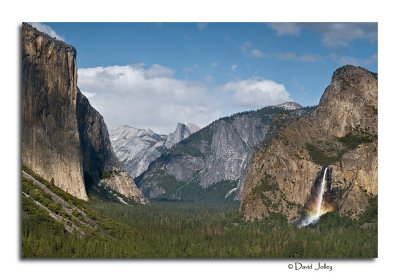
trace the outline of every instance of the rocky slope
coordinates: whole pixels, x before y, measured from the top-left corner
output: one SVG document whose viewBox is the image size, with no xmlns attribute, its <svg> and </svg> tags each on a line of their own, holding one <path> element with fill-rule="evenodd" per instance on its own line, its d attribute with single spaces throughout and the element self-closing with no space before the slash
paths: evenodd
<svg viewBox="0 0 400 280">
<path fill-rule="evenodd" d="M 116 157 L 111 147 L 107 129 L 102 117 L 89 103 L 87 99 L 81 94 L 77 86 L 77 76 L 76 51 L 74 47 L 50 37 L 46 34 L 38 31 L 28 24 L 23 23 L 22 28 L 22 140 L 22 163 L 47 180 L 53 179 L 55 184 L 67 192 L 83 200 L 88 200 L 86 189 L 85 185 L 98 184 L 102 178 L 102 171 L 120 171 L 122 166 Z M 120 179 L 116 178 L 108 185 L 119 193 L 121 185 L 127 185 L 140 194 L 132 179 Z M 139 195 L 131 198 L 143 202 L 143 197 Z"/>
<path fill-rule="evenodd" d="M 112 145 L 117 157 L 123 164 L 125 168 L 134 179 L 146 170 L 151 162 L 158 158 L 166 148 L 170 148 L 174 145 L 200 129 L 198 126 L 188 123 L 178 123 L 175 131 L 167 136 L 155 133 L 149 129 L 138 129 L 125 125 L 109 131 Z"/>
<path fill-rule="evenodd" d="M 292 223 L 299 220 L 306 204 L 310 200 L 312 187 L 325 166 L 329 166 L 329 191 L 323 198 L 326 205 L 328 197 L 334 200 L 329 206 L 335 205 L 341 214 L 356 217 L 364 211 L 369 206 L 368 199 L 377 194 L 377 75 L 362 68 L 351 66 L 345 66 L 335 71 L 331 84 L 325 91 L 316 110 L 308 117 L 295 118 L 283 114 L 277 115 L 273 125 L 276 129 L 271 130 L 263 142 L 258 146 L 254 155 L 244 187 L 244 191 L 240 209 L 247 219 L 262 218 L 275 213 L 283 213 Z"/>
<path fill-rule="evenodd" d="M 170 149 L 163 152 L 159 158 L 151 163 L 149 167 L 136 181 L 143 193 L 153 199 L 198 200 L 220 200 L 240 198 L 243 181 L 246 175 L 248 165 L 252 156 L 253 146 L 264 138 L 269 128 L 271 121 L 276 113 L 287 111 L 283 108 L 271 106 L 255 111 L 241 113 L 217 120 L 208 126 L 191 135 L 186 139 L 180 142 Z M 309 109 L 299 109 L 292 111 L 292 115 L 301 115 L 306 113 Z"/>
</svg>

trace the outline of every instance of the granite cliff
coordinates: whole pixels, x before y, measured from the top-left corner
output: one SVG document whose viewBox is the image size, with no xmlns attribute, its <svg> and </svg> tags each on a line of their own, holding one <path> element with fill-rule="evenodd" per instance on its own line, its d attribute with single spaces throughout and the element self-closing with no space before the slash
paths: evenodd
<svg viewBox="0 0 400 280">
<path fill-rule="evenodd" d="M 345 215 L 355 218 L 365 211 L 369 206 L 369 199 L 378 194 L 377 178 L 377 75 L 362 68 L 348 65 L 338 69 L 334 72 L 331 83 L 326 89 L 317 108 L 308 116 L 298 117 L 285 114 L 278 114 L 272 123 L 268 134 L 265 138 L 256 148 L 244 186 L 244 190 L 240 208 L 246 219 L 263 218 L 275 213 L 281 213 L 287 217 L 290 222 L 295 222 L 300 219 L 305 206 L 309 203 L 312 193 L 313 186 L 321 179 L 324 167 L 329 166 L 329 191 L 323 197 L 328 210 L 337 209 L 341 215 Z"/>
<path fill-rule="evenodd" d="M 276 106 L 266 107 L 260 110 L 241 113 L 220 119 L 193 134 L 162 153 L 160 157 L 151 163 L 146 171 L 135 180 L 144 194 L 152 199 L 185 200 L 197 201 L 202 200 L 213 200 L 220 201 L 236 199 L 240 199 L 244 179 L 247 173 L 247 169 L 251 159 L 254 146 L 264 138 L 275 115 L 280 112 L 290 112 L 294 115 L 302 115 L 309 111 L 297 104 L 300 109 L 289 111 L 282 106 Z"/>
<path fill-rule="evenodd" d="M 174 145 L 200 129 L 198 126 L 188 123 L 178 123 L 175 131 L 168 135 L 158 134 L 149 129 L 139 129 L 125 125 L 121 126 L 110 131 L 110 137 L 112 145 L 117 157 L 123 164 L 128 173 L 134 178 L 138 176 L 146 170 L 151 162 L 158 158 L 165 149 L 170 148 Z"/>
<path fill-rule="evenodd" d="M 197 125 L 189 123 L 178 123 L 176 128 L 174 132 L 168 135 L 164 145 L 168 149 L 172 147 L 176 144 L 190 136 L 192 134 L 196 132 L 201 129 L 197 126 Z"/>
<path fill-rule="evenodd" d="M 47 180 L 54 180 L 55 184 L 65 191 L 83 200 L 88 200 L 86 187 L 101 183 L 139 202 L 144 202 L 145 200 L 132 179 L 119 175 L 122 167 L 112 149 L 107 129 L 102 116 L 93 108 L 79 90 L 77 86 L 77 76 L 76 53 L 75 48 L 44 33 L 40 32 L 28 24 L 22 23 L 22 121 L 22 163 Z M 106 182 L 101 182 L 103 171 L 108 172 L 119 171 Z"/>
</svg>

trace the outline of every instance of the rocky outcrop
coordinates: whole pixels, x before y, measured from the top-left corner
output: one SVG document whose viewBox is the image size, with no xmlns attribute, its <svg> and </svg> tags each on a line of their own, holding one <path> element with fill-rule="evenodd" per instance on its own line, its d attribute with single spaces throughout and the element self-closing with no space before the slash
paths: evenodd
<svg viewBox="0 0 400 280">
<path fill-rule="evenodd" d="M 178 123 L 176 128 L 174 132 L 169 134 L 165 142 L 165 147 L 169 149 L 170 148 L 184 139 L 185 139 L 192 134 L 196 132 L 201 129 L 197 126 L 197 125 L 189 123 Z"/>
<path fill-rule="evenodd" d="M 53 179 L 55 184 L 72 195 L 84 200 L 88 200 L 84 184 L 82 162 L 81 146 L 76 115 L 77 97 L 78 93 L 76 81 L 77 77 L 76 52 L 75 48 L 38 31 L 26 23 L 22 25 L 22 120 L 22 162 L 47 180 Z"/>
<path fill-rule="evenodd" d="M 117 157 L 123 164 L 125 168 L 134 179 L 146 170 L 151 162 L 158 158 L 164 150 L 171 147 L 186 138 L 191 134 L 199 130 L 200 128 L 193 124 L 187 123 L 183 124 L 179 122 L 175 131 L 167 136 L 167 135 L 158 134 L 149 129 L 138 129 L 125 125 L 117 128 L 110 131 L 110 137 L 112 145 Z"/>
<path fill-rule="evenodd" d="M 371 135 L 377 135 L 377 110 L 378 106 L 377 91 L 377 75 L 359 67 L 347 66 L 338 69 L 334 72 L 331 83 L 326 89 L 321 98 L 320 103 L 314 117 L 317 125 L 329 133 L 337 137 L 342 137 L 351 132 L 358 131 L 364 132 Z"/>
<path fill-rule="evenodd" d="M 368 207 L 368 198 L 377 194 L 377 75 L 362 68 L 351 66 L 345 66 L 334 72 L 331 85 L 326 89 L 316 110 L 308 117 L 295 118 L 282 114 L 277 116 L 274 122 L 275 130 L 271 130 L 264 141 L 257 147 L 244 187 L 244 192 L 240 208 L 247 219 L 263 218 L 274 213 L 282 213 L 292 222 L 298 221 L 311 193 L 311 189 L 324 166 L 331 166 L 330 187 L 333 191 L 338 209 L 341 214 L 356 217 Z"/>
<path fill-rule="evenodd" d="M 100 183 L 103 171 L 120 170 L 122 166 L 116 157 L 111 147 L 107 129 L 102 117 L 89 103 L 87 99 L 82 95 L 77 86 L 76 51 L 74 47 L 50 37 L 46 34 L 38 31 L 27 23 L 22 25 L 22 146 L 22 163 L 49 181 L 53 179 L 55 184 L 67 192 L 83 200 L 88 200 L 85 185 Z M 138 189 L 132 180 L 128 183 L 132 189 Z M 114 184 L 114 190 L 119 191 L 119 184 Z M 125 190 L 128 185 L 124 185 Z M 136 197 L 139 202 L 140 197 Z"/>
<path fill-rule="evenodd" d="M 80 138 L 83 170 L 85 179 L 87 184 L 96 184 L 102 179 L 102 171 L 110 172 L 114 169 L 118 170 L 122 168 L 121 164 L 118 160 L 113 151 L 106 126 L 102 116 L 91 106 L 88 100 L 78 89 L 76 114 L 78 122 L 78 129 Z"/>
<path fill-rule="evenodd" d="M 147 204 L 147 200 L 143 195 L 141 191 L 137 187 L 133 188 L 131 187 L 136 185 L 135 183 L 130 175 L 126 172 L 122 171 L 123 172 L 115 171 L 107 178 L 105 178 L 100 181 L 100 184 L 110 188 L 129 198 L 133 198 L 137 202 L 143 204 Z"/>
<path fill-rule="evenodd" d="M 287 111 L 279 107 L 267 107 L 256 111 L 246 112 L 220 119 L 193 134 L 170 149 L 163 152 L 159 158 L 151 163 L 147 171 L 137 178 L 137 182 L 144 194 L 153 199 L 168 199 L 189 200 L 216 199 L 223 200 L 227 199 L 240 198 L 244 179 L 247 173 L 254 146 L 265 137 L 275 113 Z M 299 109 L 292 112 L 295 116 L 304 114 L 309 109 Z"/>
</svg>

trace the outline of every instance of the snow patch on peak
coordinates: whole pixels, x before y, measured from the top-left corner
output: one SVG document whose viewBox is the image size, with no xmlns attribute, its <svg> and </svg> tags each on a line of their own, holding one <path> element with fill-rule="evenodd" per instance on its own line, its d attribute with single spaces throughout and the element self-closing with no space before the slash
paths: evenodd
<svg viewBox="0 0 400 280">
<path fill-rule="evenodd" d="M 135 178 L 147 169 L 149 164 L 161 155 L 161 153 L 164 149 L 169 148 L 181 141 L 200 129 L 197 125 L 189 123 L 178 123 L 175 131 L 167 136 L 155 133 L 150 129 L 140 129 L 124 125 L 109 131 L 109 134 L 112 146 L 118 158 L 124 165 L 129 174 Z"/>
<path fill-rule="evenodd" d="M 294 110 L 298 109 L 303 108 L 300 104 L 293 102 L 287 102 L 274 106 L 275 107 L 282 108 L 286 110 Z"/>
</svg>

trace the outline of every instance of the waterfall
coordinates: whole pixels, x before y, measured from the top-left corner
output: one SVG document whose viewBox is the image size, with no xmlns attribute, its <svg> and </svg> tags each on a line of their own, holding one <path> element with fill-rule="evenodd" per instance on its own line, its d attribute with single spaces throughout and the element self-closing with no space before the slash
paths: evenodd
<svg viewBox="0 0 400 280">
<path fill-rule="evenodd" d="M 323 200 L 323 196 L 326 190 L 326 174 L 328 167 L 326 167 L 324 171 L 323 179 L 322 179 L 318 196 L 317 205 L 317 209 L 315 214 L 318 218 L 321 214 L 322 204 Z"/>
<path fill-rule="evenodd" d="M 318 221 L 320 216 L 323 214 L 322 210 L 323 198 L 324 194 L 327 189 L 327 176 L 326 178 L 328 167 L 325 167 L 323 177 L 319 186 L 317 198 L 316 202 L 311 204 L 311 209 L 309 209 L 309 212 L 306 217 L 304 217 L 302 221 L 299 223 L 299 227 L 308 226 L 306 225 L 314 224 Z"/>
</svg>

